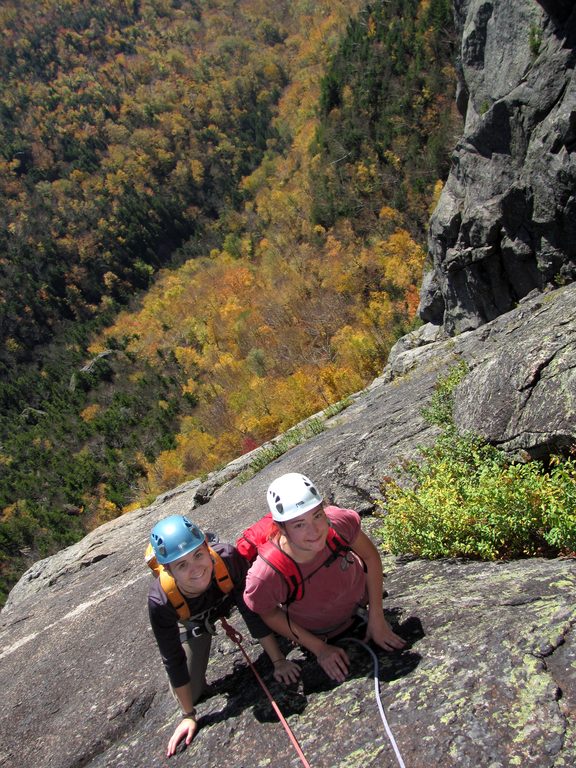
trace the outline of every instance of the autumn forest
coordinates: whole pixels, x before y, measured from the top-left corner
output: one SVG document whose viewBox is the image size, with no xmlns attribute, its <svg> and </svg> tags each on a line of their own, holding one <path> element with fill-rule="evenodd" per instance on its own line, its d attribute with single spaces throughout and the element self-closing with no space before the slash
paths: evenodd
<svg viewBox="0 0 576 768">
<path fill-rule="evenodd" d="M 417 323 L 418 292 L 425 260 L 427 220 L 448 173 L 451 151 L 462 126 L 454 104 L 456 64 L 451 0 L 276 0 L 7 0 L 1 4 L 0 91 L 0 605 L 25 568 L 122 512 L 151 502 L 161 492 L 217 468 L 363 388 L 380 373 L 393 342 Z"/>
</svg>

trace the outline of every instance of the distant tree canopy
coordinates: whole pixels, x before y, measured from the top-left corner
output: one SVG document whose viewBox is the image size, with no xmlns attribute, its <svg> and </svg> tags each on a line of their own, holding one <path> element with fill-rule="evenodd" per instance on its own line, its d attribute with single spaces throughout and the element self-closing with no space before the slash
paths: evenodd
<svg viewBox="0 0 576 768">
<path fill-rule="evenodd" d="M 380 2 L 363 9 L 357 0 L 304 3 L 222 0 L 199 3 L 176 0 L 35 1 L 24 4 L 11 0 L 0 7 L 4 41 L 0 61 L 5 76 L 0 85 L 0 370 L 0 599 L 28 563 L 78 539 L 87 530 L 185 480 L 215 468 L 362 387 L 379 373 L 394 340 L 414 322 L 424 254 L 422 237 L 433 198 L 446 173 L 449 145 L 457 122 L 449 95 L 454 85 L 451 21 L 444 2 Z"/>
<path fill-rule="evenodd" d="M 452 0 L 391 0 L 369 5 L 351 20 L 321 82 L 320 105 L 321 117 L 313 147 L 316 154 L 311 163 L 311 181 L 314 219 L 324 226 L 330 226 L 340 217 L 350 217 L 357 231 L 370 230 L 379 210 L 380 198 L 405 215 L 415 236 L 422 236 L 434 183 L 447 176 L 450 154 L 459 120 L 455 111 L 454 92 Z"/>
<path fill-rule="evenodd" d="M 0 321 L 3 327 L 0 361 L 6 368 L 29 358 L 37 343 L 50 341 L 62 320 L 86 321 L 110 304 L 125 303 L 135 290 L 147 288 L 156 269 L 168 260 L 183 240 L 206 237 L 222 212 L 239 202 L 238 183 L 257 166 L 274 132 L 270 121 L 286 80 L 281 58 L 272 45 L 263 44 L 261 30 L 241 14 L 234 20 L 234 34 L 223 35 L 217 13 L 203 14 L 195 2 L 48 2 L 4 3 L 0 15 L 4 36 L 0 56 L 3 78 L 0 84 L 0 191 L 4 203 L 0 212 Z"/>
</svg>

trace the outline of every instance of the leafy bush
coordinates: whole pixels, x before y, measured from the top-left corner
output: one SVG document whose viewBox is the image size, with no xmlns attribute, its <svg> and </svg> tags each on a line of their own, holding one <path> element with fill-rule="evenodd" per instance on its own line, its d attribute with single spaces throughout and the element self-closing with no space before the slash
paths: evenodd
<svg viewBox="0 0 576 768">
<path fill-rule="evenodd" d="M 453 389 L 465 370 L 461 366 L 438 384 L 432 404 L 426 411 L 426 419 L 445 426 L 434 446 L 422 451 L 423 463 L 410 462 L 403 466 L 403 484 L 389 478 L 383 488 L 385 499 L 381 504 L 386 511 L 381 533 L 385 548 L 394 553 L 410 553 L 425 558 L 458 557 L 491 560 L 535 556 L 552 556 L 576 552 L 576 459 L 553 456 L 546 467 L 539 461 L 515 463 L 504 453 L 473 435 L 460 435 L 447 415 Z"/>
</svg>

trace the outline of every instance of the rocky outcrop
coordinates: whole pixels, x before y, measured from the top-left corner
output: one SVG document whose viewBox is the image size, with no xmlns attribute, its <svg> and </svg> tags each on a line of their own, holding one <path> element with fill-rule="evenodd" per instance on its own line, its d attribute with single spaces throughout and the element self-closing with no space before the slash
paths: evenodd
<svg viewBox="0 0 576 768">
<path fill-rule="evenodd" d="M 421 416 L 439 376 L 463 359 L 470 370 L 454 394 L 457 426 L 478 432 L 510 452 L 541 456 L 576 444 L 576 289 L 575 276 L 576 220 L 574 147 L 576 143 L 574 60 L 575 14 L 572 0 L 455 0 L 462 37 L 460 104 L 466 115 L 465 135 L 454 153 L 454 165 L 431 224 L 430 247 L 435 266 L 423 283 L 421 313 L 427 324 L 396 344 L 384 373 L 345 410 L 325 421 L 325 430 L 252 475 L 250 453 L 208 477 L 195 479 L 158 498 L 153 504 L 98 528 L 72 547 L 34 565 L 15 586 L 0 617 L 0 767 L 23 768 L 152 768 L 169 764 L 163 754 L 177 714 L 147 620 L 146 595 L 150 574 L 142 559 L 149 532 L 156 520 L 171 513 L 186 513 L 230 542 L 265 509 L 265 490 L 273 478 L 286 471 L 302 471 L 316 479 L 329 501 L 358 509 L 375 540 L 379 520 L 372 516 L 384 477 L 434 439 L 436 432 Z M 487 563 L 446 560 L 431 562 L 384 555 L 388 615 L 410 644 L 403 652 L 377 655 L 384 710 L 407 768 L 444 766 L 448 768 L 567 768 L 576 765 L 576 562 L 574 558 Z M 398 764 L 379 717 L 374 695 L 372 659 L 363 647 L 349 643 L 351 675 L 338 687 L 296 649 L 291 652 L 302 661 L 302 682 L 292 690 L 273 683 L 268 666 L 235 615 L 232 622 L 245 634 L 244 647 L 265 679 L 313 768 L 392 768 Z M 169 761 L 173 765 L 289 768 L 299 761 L 240 650 L 220 631 L 209 666 L 210 696 L 199 705 L 201 731 L 190 747 Z M 552 291 L 550 284 L 570 283 Z"/>
<path fill-rule="evenodd" d="M 265 490 L 274 476 L 297 469 L 313 476 L 330 500 L 362 511 L 366 528 L 377 538 L 377 518 L 371 516 L 383 476 L 435 437 L 419 411 L 429 400 L 437 377 L 462 358 L 471 370 L 457 390 L 459 418 L 489 431 L 502 445 L 539 451 L 543 434 L 557 435 L 559 444 L 576 439 L 574 408 L 575 285 L 526 299 L 517 309 L 477 329 L 451 339 L 429 326 L 398 344 L 384 373 L 344 411 L 325 422 L 326 429 L 247 479 L 251 455 L 238 459 L 216 474 L 190 482 L 157 499 L 154 504 L 100 527 L 77 544 L 33 566 L 13 590 L 0 618 L 0 684 L 4 701 L 0 716 L 0 766 L 27 768 L 145 768 L 185 765 L 287 768 L 298 764 L 298 758 L 238 648 L 221 632 L 217 637 L 209 668 L 212 695 L 199 705 L 201 730 L 189 749 L 166 762 L 163 752 L 177 716 L 147 619 L 146 596 L 149 573 L 142 560 L 149 530 L 160 517 L 176 512 L 190 514 L 199 524 L 230 541 L 265 508 Z M 576 584 L 576 561 L 571 558 L 493 563 L 431 562 L 385 556 L 387 613 L 411 644 L 405 652 L 377 655 L 384 709 L 407 768 L 442 765 L 451 768 L 505 768 L 516 765 L 557 768 L 576 764 L 576 649 L 574 591 Z M 313 768 L 393 767 L 398 764 L 380 720 L 374 695 L 372 659 L 361 645 L 348 645 L 352 660 L 350 679 L 336 687 L 296 649 L 303 666 L 303 681 L 293 690 L 273 683 L 269 668 L 245 633 L 244 648 L 255 661 Z M 526 416 L 506 410 L 509 401 Z M 245 631 L 237 615 L 232 623 Z"/>
<path fill-rule="evenodd" d="M 422 284 L 420 314 L 425 321 L 443 326 L 450 335 L 472 329 L 511 309 L 518 301 L 533 290 L 565 283 L 576 278 L 576 77 L 575 73 L 576 13 L 573 3 L 566 0 L 516 0 L 504 3 L 487 0 L 459 0 L 455 2 L 456 18 L 461 37 L 458 103 L 465 117 L 464 134 L 454 150 L 452 168 L 430 224 L 429 249 L 433 263 Z"/>
<path fill-rule="evenodd" d="M 552 453 L 565 453 L 574 445 L 576 432 L 576 322 L 574 315 L 576 283 L 561 289 L 540 293 L 536 291 L 520 303 L 517 310 L 502 316 L 473 332 L 466 332 L 452 339 L 426 344 L 432 338 L 445 339 L 446 333 L 435 326 L 428 325 L 403 338 L 391 353 L 388 365 L 388 375 L 397 375 L 410 370 L 413 364 L 423 365 L 426 360 L 435 360 L 439 349 L 451 350 L 456 359 L 466 359 L 471 372 L 454 392 L 454 419 L 459 431 L 476 433 L 500 448 L 519 457 L 546 458 Z"/>
</svg>

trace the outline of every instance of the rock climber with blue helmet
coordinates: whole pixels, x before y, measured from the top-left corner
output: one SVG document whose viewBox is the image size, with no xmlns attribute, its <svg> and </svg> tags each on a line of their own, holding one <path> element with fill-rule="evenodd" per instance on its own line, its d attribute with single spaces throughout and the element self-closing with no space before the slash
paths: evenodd
<svg viewBox="0 0 576 768">
<path fill-rule="evenodd" d="M 275 680 L 287 683 L 296 682 L 299 674 L 298 666 L 285 658 L 274 635 L 263 621 L 246 606 L 243 597 L 246 574 L 249 564 L 231 544 L 219 543 L 211 544 L 214 555 L 210 551 L 204 533 L 185 516 L 173 515 L 158 522 L 151 531 L 150 542 L 157 563 L 172 576 L 179 593 L 187 604 L 189 617 L 183 620 L 163 587 L 160 578 L 153 579 L 149 590 L 148 603 L 150 621 L 170 683 L 170 687 L 181 708 L 181 719 L 168 743 L 167 756 L 173 755 L 179 743 L 184 739 L 186 745 L 190 744 L 197 730 L 195 705 L 207 689 L 206 674 L 215 619 L 227 615 L 234 606 L 238 608 L 251 634 L 258 639 L 273 664 Z M 231 580 L 230 591 L 224 593 L 215 580 L 215 557 L 221 559 Z"/>
<path fill-rule="evenodd" d="M 284 580 L 260 554 L 248 573 L 244 597 L 247 606 L 260 615 L 272 630 L 311 652 L 327 675 L 335 681 L 342 682 L 349 673 L 349 659 L 344 649 L 334 643 L 335 639 L 349 632 L 363 620 L 358 616 L 367 613 L 367 623 L 363 629 L 364 638 L 389 651 L 403 649 L 405 640 L 395 633 L 385 618 L 382 604 L 383 590 L 383 573 L 380 555 L 370 538 L 362 531 L 360 517 L 356 511 L 325 504 L 314 483 L 304 475 L 292 472 L 273 480 L 267 492 L 268 505 L 277 529 L 271 540 L 296 562 L 300 570 L 302 595 L 290 603 Z M 336 554 L 328 547 L 329 533 L 333 529 L 349 546 Z"/>
</svg>

